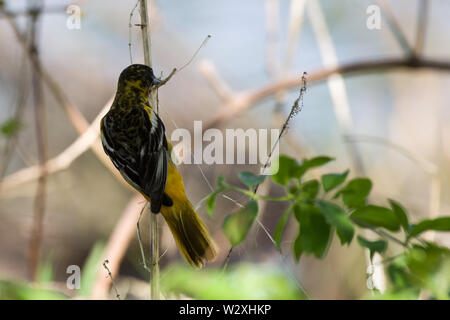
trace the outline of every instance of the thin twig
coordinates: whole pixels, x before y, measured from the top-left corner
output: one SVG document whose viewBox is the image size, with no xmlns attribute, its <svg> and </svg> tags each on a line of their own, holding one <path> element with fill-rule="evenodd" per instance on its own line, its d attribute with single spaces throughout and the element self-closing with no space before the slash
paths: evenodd
<svg viewBox="0 0 450 320">
<path fill-rule="evenodd" d="M 151 300 L 160 300 L 160 291 L 159 286 L 160 276 L 159 259 L 160 261 L 159 246 L 160 235 L 158 226 L 159 224 L 159 215 L 152 213 L 149 208 L 151 226 L 150 224 L 151 230 L 151 252 L 150 250 L 151 258 Z"/>
<path fill-rule="evenodd" d="M 107 265 L 109 262 L 108 260 L 104 260 L 103 265 L 103 267 L 107 270 L 108 276 L 111 281 L 113 287 L 116 293 L 116 297 L 118 300 L 122 300 L 120 298 L 120 295 L 116 286 L 113 279 L 112 274 L 110 270 Z"/>
<path fill-rule="evenodd" d="M 129 26 L 128 24 L 129 32 L 129 40 L 128 44 L 129 48 L 130 64 L 133 64 L 132 53 L 132 20 L 134 12 L 139 4 L 140 0 L 137 0 L 135 5 L 130 13 L 129 18 Z"/>
<path fill-rule="evenodd" d="M 303 106 L 303 98 L 307 88 L 306 72 L 304 72 L 301 78 L 302 80 L 302 84 L 300 88 L 299 94 L 292 106 L 289 114 L 282 126 L 278 137 L 274 144 L 262 169 L 262 173 L 267 169 L 269 164 L 270 164 L 271 158 L 275 150 L 279 143 L 281 138 L 285 133 L 288 130 L 290 121 L 302 110 Z M 259 182 L 254 188 L 253 192 L 256 194 L 260 185 Z"/>
<path fill-rule="evenodd" d="M 316 84 L 327 79 L 331 74 L 340 74 L 348 76 L 368 74 L 375 72 L 395 71 L 397 69 L 402 69 L 406 68 L 415 69 L 426 68 L 446 72 L 450 72 L 450 61 L 442 61 L 420 58 L 415 59 L 407 58 L 390 58 L 381 60 L 369 60 L 350 63 L 330 68 L 326 68 L 315 72 L 308 72 L 308 82 L 311 84 Z M 237 93 L 230 99 L 223 104 L 212 119 L 205 125 L 205 130 L 211 128 L 216 128 L 226 121 L 235 118 L 257 103 L 275 94 L 281 90 L 295 88 L 301 85 L 301 80 L 296 76 L 287 76 L 284 78 L 273 82 L 261 87 Z"/>
<path fill-rule="evenodd" d="M 387 239 L 392 241 L 406 248 L 409 248 L 407 243 L 404 242 L 386 232 L 370 225 L 359 220 L 355 218 L 350 218 L 353 222 L 365 228 L 369 229 L 380 236 Z"/>
<path fill-rule="evenodd" d="M 186 62 L 183 66 L 179 68 L 179 71 L 183 70 L 186 67 L 194 60 L 198 53 L 207 43 L 211 37 L 211 35 L 207 35 L 205 39 L 203 41 L 199 47 L 194 53 L 188 62 Z"/>
<path fill-rule="evenodd" d="M 121 262 L 132 239 L 136 229 L 136 221 L 142 208 L 141 202 L 145 200 L 138 192 L 130 201 L 124 210 L 116 224 L 108 240 L 102 259 L 110 261 L 111 279 L 104 277 L 104 273 L 100 272 L 96 276 L 91 293 L 91 299 L 106 299 L 111 284 L 111 280 L 116 278 L 119 270 Z"/>
<path fill-rule="evenodd" d="M 423 50 L 427 28 L 428 21 L 428 17 L 429 1 L 427 0 L 419 0 L 418 13 L 418 18 L 416 34 L 416 40 L 414 50 L 416 56 L 417 56 L 421 55 Z"/>
<path fill-rule="evenodd" d="M 224 272 L 225 272 L 229 262 L 231 256 L 232 250 L 233 252 L 233 247 L 230 247 L 229 251 L 228 252 L 226 257 L 222 266 L 222 274 L 224 274 Z"/>
<path fill-rule="evenodd" d="M 147 1 L 145 0 L 140 0 L 140 10 L 141 24 L 140 24 L 142 35 L 143 46 L 144 54 L 144 58 L 145 64 L 149 66 L 150 67 L 152 67 L 151 48 L 151 41 L 149 23 L 150 22 L 148 16 Z"/>
<path fill-rule="evenodd" d="M 170 74 L 157 85 L 155 86 L 154 90 L 156 93 L 156 97 L 157 95 L 157 89 L 163 86 L 178 72 L 180 72 L 186 67 L 193 61 L 200 50 L 205 46 L 207 42 L 211 37 L 211 35 L 207 35 L 207 36 L 196 51 L 194 53 L 188 62 L 183 65 L 182 67 L 178 68 L 173 68 Z M 158 108 L 158 112 L 159 114 L 159 110 Z M 159 105 L 158 102 L 157 105 Z"/>
<path fill-rule="evenodd" d="M 403 50 L 407 56 L 414 56 L 414 51 L 408 41 L 405 34 L 400 25 L 392 10 L 391 6 L 387 0 L 377 0 L 378 4 L 385 13 L 383 16 L 388 24 L 392 33 Z"/>
<path fill-rule="evenodd" d="M 146 201 L 140 212 L 136 228 L 138 240 L 139 245 L 142 259 L 142 262 L 144 269 L 151 273 L 151 269 L 148 266 L 146 262 L 145 254 L 142 241 L 140 227 L 140 222 L 142 215 L 142 214 L 145 210 L 146 207 L 148 203 Z"/>
<path fill-rule="evenodd" d="M 303 100 L 304 93 L 306 92 L 306 71 L 302 76 L 302 85 L 300 88 L 299 94 L 297 98 L 294 102 L 290 112 L 288 116 L 283 124 L 277 139 L 273 145 L 264 165 L 261 171 L 264 172 L 267 168 L 270 163 L 273 154 L 283 135 L 289 128 L 289 123 L 294 117 L 298 112 L 300 112 L 303 106 L 304 105 L 300 104 Z M 231 247 L 227 256 L 223 269 L 225 271 L 230 256 L 233 250 L 233 247 Z M 272 242 L 276 243 L 264 227 L 262 223 L 258 219 L 258 223 L 263 229 L 269 237 Z M 254 194 L 257 194 L 260 184 L 259 182 L 254 188 L 253 191 Z M 237 203 L 235 200 L 231 199 L 233 202 Z"/>
<path fill-rule="evenodd" d="M 40 257 L 43 233 L 43 223 L 45 211 L 45 204 L 47 180 L 47 173 L 46 164 L 48 156 L 48 148 L 45 113 L 45 107 L 43 97 L 43 90 L 38 71 L 40 68 L 40 63 L 38 43 L 38 33 L 40 13 L 43 3 L 39 1 L 34 8 L 35 15 L 31 15 L 32 26 L 31 27 L 31 46 L 30 51 L 36 62 L 36 68 L 32 74 L 33 93 L 35 108 L 35 121 L 40 174 L 37 187 L 33 210 L 33 219 L 31 232 L 29 252 L 30 262 L 31 280 L 36 281 Z"/>
<path fill-rule="evenodd" d="M 178 70 L 176 69 L 178 68 L 174 68 L 168 76 L 159 83 L 156 87 L 156 89 L 157 89 L 162 86 L 166 84 Z"/>
<path fill-rule="evenodd" d="M 16 104 L 16 108 L 14 116 L 14 122 L 21 127 L 23 115 L 27 100 L 29 91 L 29 83 L 27 75 L 27 70 L 28 66 L 26 62 L 26 54 L 23 54 L 24 56 L 22 60 L 20 75 L 18 94 L 18 100 Z M 9 163 L 13 154 L 18 141 L 19 136 L 19 132 L 13 132 L 11 137 L 7 140 L 6 145 L 3 151 L 2 155 L 0 171 L 0 180 L 2 180 L 8 168 Z M 25 37 L 28 38 L 32 24 L 27 21 L 27 29 Z"/>
</svg>

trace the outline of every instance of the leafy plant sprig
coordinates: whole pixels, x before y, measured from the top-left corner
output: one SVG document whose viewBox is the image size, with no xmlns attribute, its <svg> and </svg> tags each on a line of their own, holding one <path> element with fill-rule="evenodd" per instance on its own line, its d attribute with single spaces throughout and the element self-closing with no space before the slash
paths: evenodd
<svg viewBox="0 0 450 320">
<path fill-rule="evenodd" d="M 417 261 L 410 256 L 417 256 L 417 252 L 422 252 L 423 268 L 428 268 L 428 255 L 441 254 L 450 259 L 450 251 L 428 242 L 423 241 L 419 236 L 427 230 L 450 231 L 450 217 L 441 217 L 434 219 L 425 219 L 414 224 L 410 223 L 407 213 L 401 204 L 394 200 L 388 199 L 389 206 L 381 206 L 368 203 L 368 197 L 372 188 L 372 182 L 369 178 L 357 177 L 347 181 L 349 170 L 339 173 L 329 173 L 322 175 L 320 179 L 305 179 L 305 175 L 309 170 L 323 166 L 334 159 L 326 156 L 320 156 L 309 159 L 303 159 L 300 164 L 296 159 L 281 155 L 273 167 L 278 169 L 271 177 L 272 181 L 282 186 L 286 194 L 279 197 L 272 197 L 255 194 L 254 188 L 265 180 L 267 176 L 244 172 L 239 173 L 239 179 L 247 188 L 228 184 L 223 177 L 219 177 L 216 190 L 207 198 L 207 212 L 213 217 L 217 195 L 230 190 L 238 192 L 249 197 L 248 202 L 241 208 L 225 217 L 222 228 L 232 247 L 236 246 L 244 241 L 258 214 L 258 200 L 284 202 L 288 204 L 287 208 L 280 216 L 273 235 L 276 247 L 281 253 L 281 242 L 285 228 L 292 214 L 298 223 L 298 232 L 292 247 L 294 257 L 297 262 L 302 255 L 313 255 L 320 259 L 325 257 L 334 234 L 338 237 L 341 245 L 349 245 L 354 238 L 357 228 L 370 229 L 381 237 L 373 242 L 360 235 L 357 236 L 357 243 L 370 251 L 370 259 L 376 253 L 383 254 L 387 250 L 389 242 L 394 242 L 402 246 L 404 252 L 388 266 L 388 273 L 393 284 L 400 290 L 401 285 L 409 284 L 409 288 L 423 287 L 424 283 L 417 284 L 417 277 L 411 276 L 411 266 L 406 263 L 398 263 L 406 260 L 417 265 Z M 403 233 L 403 241 L 393 235 L 394 231 Z M 442 261 L 434 259 L 435 264 Z"/>
</svg>

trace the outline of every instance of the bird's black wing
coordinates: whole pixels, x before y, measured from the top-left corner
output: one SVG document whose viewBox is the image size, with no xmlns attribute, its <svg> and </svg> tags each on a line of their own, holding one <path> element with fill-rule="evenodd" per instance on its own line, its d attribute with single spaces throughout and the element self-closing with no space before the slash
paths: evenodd
<svg viewBox="0 0 450 320">
<path fill-rule="evenodd" d="M 143 108 L 134 108 L 121 118 L 116 117 L 112 114 L 107 114 L 102 120 L 101 124 L 102 142 L 104 149 L 116 167 L 127 181 L 140 192 L 149 197 L 151 201 L 151 212 L 158 213 L 162 204 L 170 206 L 172 202 L 164 192 L 167 179 L 168 161 L 168 150 L 164 125 L 160 118 L 154 113 L 150 116 Z"/>
</svg>

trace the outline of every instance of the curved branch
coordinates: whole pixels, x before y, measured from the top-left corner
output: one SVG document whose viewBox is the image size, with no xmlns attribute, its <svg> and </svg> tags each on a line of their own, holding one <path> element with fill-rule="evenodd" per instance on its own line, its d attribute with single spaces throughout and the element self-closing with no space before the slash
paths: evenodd
<svg viewBox="0 0 450 320">
<path fill-rule="evenodd" d="M 329 76 L 333 74 L 351 75 L 364 74 L 376 72 L 389 71 L 403 68 L 416 69 L 425 68 L 448 72 L 450 71 L 450 62 L 424 59 L 420 58 L 393 58 L 391 59 L 361 61 L 342 65 L 334 68 L 324 69 L 308 74 L 308 84 L 315 84 L 325 80 Z M 206 128 L 216 127 L 221 123 L 231 119 L 248 109 L 254 104 L 284 89 L 291 89 L 300 86 L 302 79 L 298 76 L 291 76 L 274 82 L 260 88 L 237 94 L 223 105 L 215 117 L 208 122 Z"/>
<path fill-rule="evenodd" d="M 319 83 L 332 74 L 339 73 L 346 75 L 353 75 L 363 73 L 369 73 L 389 70 L 401 68 L 409 68 L 413 69 L 422 68 L 434 69 L 440 71 L 450 71 L 450 62 L 445 62 L 421 59 L 389 59 L 377 61 L 365 61 L 347 64 L 339 67 L 321 70 L 308 75 L 308 81 L 310 85 Z M 216 127 L 221 123 L 227 121 L 248 109 L 256 103 L 274 94 L 280 90 L 298 87 L 301 83 L 301 78 L 291 76 L 287 78 L 273 82 L 261 88 L 235 94 L 226 100 L 216 116 L 208 122 L 206 128 Z M 99 131 L 97 130 L 94 138 L 89 132 L 90 128 L 96 129 L 99 127 L 99 121 L 101 117 L 108 109 L 113 100 L 110 100 L 89 127 L 84 130 L 86 135 L 82 135 L 70 146 L 57 156 L 49 160 L 47 166 L 49 174 L 65 169 L 79 156 L 87 150 L 85 147 L 90 147 L 107 168 L 113 169 L 103 153 L 101 146 L 96 139 Z M 4 190 L 10 189 L 18 186 L 22 184 L 39 178 L 38 167 L 32 166 L 18 171 L 6 177 L 1 185 Z M 126 186 L 128 186 L 119 175 L 115 169 L 110 171 Z"/>
<path fill-rule="evenodd" d="M 90 149 L 99 152 L 103 149 L 99 140 L 99 134 L 100 120 L 109 109 L 112 102 L 112 98 L 105 105 L 94 120 L 84 132 L 70 145 L 61 153 L 46 162 L 46 174 L 49 175 L 68 168 L 77 158 Z M 19 170 L 5 177 L 0 185 L 2 191 L 7 191 L 23 184 L 40 178 L 41 174 L 39 165 L 35 165 Z M 123 179 L 120 175 L 117 170 L 111 170 L 114 176 L 126 187 L 131 188 Z M 105 166 L 109 167 L 109 163 L 105 161 Z M 102 160 L 104 158 L 98 158 Z"/>
</svg>

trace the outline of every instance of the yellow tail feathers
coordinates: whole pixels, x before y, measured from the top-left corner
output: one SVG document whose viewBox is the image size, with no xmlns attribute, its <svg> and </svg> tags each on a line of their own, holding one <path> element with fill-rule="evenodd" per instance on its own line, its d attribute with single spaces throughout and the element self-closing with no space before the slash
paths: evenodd
<svg viewBox="0 0 450 320">
<path fill-rule="evenodd" d="M 216 254 L 216 247 L 208 232 L 206 227 L 200 219 L 185 194 L 184 185 L 181 176 L 173 164 L 169 161 L 167 181 L 165 192 L 173 201 L 173 205 L 169 207 L 161 206 L 161 213 L 165 219 L 176 241 L 178 247 L 182 254 L 191 265 L 198 267 L 204 266 L 206 262 L 215 260 Z"/>
<path fill-rule="evenodd" d="M 197 215 L 189 201 L 186 198 L 186 201 L 182 203 L 174 203 L 174 205 L 170 207 L 162 206 L 161 212 L 167 223 L 172 233 L 180 251 L 187 261 L 192 265 L 198 267 L 203 267 L 207 261 L 213 261 L 216 256 L 216 247 L 213 241 L 209 235 L 206 227 Z"/>
</svg>

